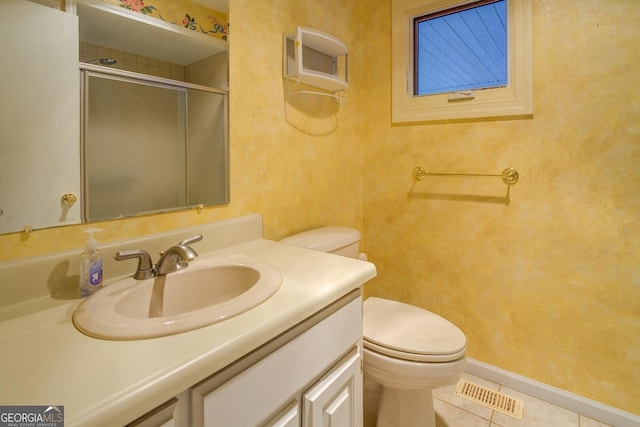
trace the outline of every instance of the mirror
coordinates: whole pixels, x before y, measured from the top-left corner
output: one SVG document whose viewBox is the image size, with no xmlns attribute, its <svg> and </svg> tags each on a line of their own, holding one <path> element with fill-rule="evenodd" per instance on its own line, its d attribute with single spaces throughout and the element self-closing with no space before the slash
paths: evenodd
<svg viewBox="0 0 640 427">
<path fill-rule="evenodd" d="M 215 120 L 189 123 L 189 117 L 185 116 L 185 127 L 190 128 L 189 134 L 214 122 L 223 123 L 224 135 L 222 145 L 215 145 L 211 162 L 190 169 L 186 164 L 188 153 L 214 146 L 205 142 L 196 149 L 183 148 L 183 153 L 175 156 L 185 173 L 180 179 L 182 183 L 207 182 L 203 190 L 186 187 L 182 193 L 195 195 L 193 200 L 181 196 L 179 206 L 126 207 L 98 216 L 83 215 L 82 205 L 90 198 L 82 188 L 81 169 L 80 130 L 81 126 L 79 61 L 90 61 L 106 51 L 121 55 L 113 68 L 121 68 L 120 72 L 135 77 L 135 73 L 152 74 L 151 70 L 123 68 L 134 54 L 138 59 L 149 53 L 146 60 L 170 64 L 171 72 L 178 70 L 178 75 L 162 75 L 163 81 L 198 79 L 198 70 L 190 71 L 215 57 L 216 80 L 226 82 L 203 91 L 226 95 L 228 78 L 227 41 L 174 25 L 108 4 L 110 0 L 67 0 L 67 5 L 76 6 L 78 16 L 46 6 L 57 2 L 18 0 L 1 0 L 0 5 L 0 35 L 13 42 L 0 44 L 0 55 L 13 59 L 3 66 L 0 82 L 0 101 L 4 107 L 0 120 L 0 179 L 4 184 L 0 194 L 0 233 L 22 231 L 26 226 L 35 229 L 161 211 L 204 205 L 228 203 L 228 121 L 226 101 L 213 103 L 217 112 Z M 200 96 L 201 91 L 192 87 L 211 83 L 196 81 L 185 92 L 192 110 L 197 104 L 210 103 Z M 101 37 L 99 45 L 89 39 L 83 26 L 83 15 L 90 15 L 92 29 Z M 108 46 L 110 36 L 125 36 L 129 51 L 118 50 L 118 46 Z M 206 7 L 224 7 L 227 13 L 226 0 L 191 0 Z M 144 30 L 131 27 L 132 21 L 153 29 L 154 44 L 144 37 Z M 100 21 L 112 18 L 126 19 L 120 28 L 110 20 L 107 29 L 100 30 Z M 142 174 L 153 169 L 153 162 L 146 161 L 138 166 Z M 216 200 L 205 201 L 202 191 L 215 193 Z M 152 46 L 162 46 L 154 55 L 163 57 L 158 59 L 151 56 Z M 85 66 L 99 70 L 104 66 Z M 183 53 L 171 52 L 172 46 Z M 140 40 L 139 48 L 131 40 Z M 118 128 L 114 122 L 109 128 Z M 92 53 L 86 46 L 97 50 Z"/>
</svg>

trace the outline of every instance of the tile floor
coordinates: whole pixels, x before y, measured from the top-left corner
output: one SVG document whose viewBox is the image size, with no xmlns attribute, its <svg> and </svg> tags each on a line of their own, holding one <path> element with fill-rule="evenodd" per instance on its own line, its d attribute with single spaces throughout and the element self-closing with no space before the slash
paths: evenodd
<svg viewBox="0 0 640 427">
<path fill-rule="evenodd" d="M 436 421 L 437 427 L 611 427 L 604 424 L 571 411 L 523 394 L 503 386 L 466 373 L 462 377 L 476 384 L 484 386 L 492 390 L 498 391 L 511 397 L 523 400 L 524 404 L 524 413 L 522 421 L 492 410 L 486 407 L 455 395 L 454 391 L 455 385 L 436 389 L 434 393 L 434 405 L 436 413 Z"/>
</svg>

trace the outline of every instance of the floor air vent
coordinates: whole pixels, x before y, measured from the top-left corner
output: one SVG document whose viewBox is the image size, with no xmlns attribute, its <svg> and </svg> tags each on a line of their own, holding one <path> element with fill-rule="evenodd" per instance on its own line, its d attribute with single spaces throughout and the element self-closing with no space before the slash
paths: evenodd
<svg viewBox="0 0 640 427">
<path fill-rule="evenodd" d="M 454 393 L 459 396 L 480 404 L 484 406 L 515 418 L 521 420 L 523 415 L 523 409 L 524 405 L 522 400 L 513 398 L 506 395 L 486 388 L 463 379 L 460 379 L 457 384 Z"/>
</svg>

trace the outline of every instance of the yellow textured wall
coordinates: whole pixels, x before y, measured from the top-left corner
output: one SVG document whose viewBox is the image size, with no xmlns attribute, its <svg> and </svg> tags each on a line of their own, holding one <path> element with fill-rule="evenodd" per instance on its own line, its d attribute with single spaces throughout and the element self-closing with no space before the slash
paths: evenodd
<svg viewBox="0 0 640 427">
<path fill-rule="evenodd" d="M 364 90 L 368 95 L 364 152 L 364 201 L 366 248 L 378 269 L 378 278 L 366 287 L 368 294 L 393 298 L 425 307 L 455 322 L 468 336 L 468 356 L 634 413 L 640 413 L 640 113 L 640 8 L 635 0 L 533 0 L 534 80 L 535 113 L 533 119 L 405 126 L 390 126 L 390 0 L 370 1 L 363 25 L 371 30 L 366 41 L 373 48 L 361 66 L 369 71 Z M 435 172 L 498 173 L 508 166 L 520 171 L 521 180 L 511 188 L 507 205 L 506 188 L 498 178 L 427 178 L 413 187 L 410 173 L 417 164 Z"/>
</svg>

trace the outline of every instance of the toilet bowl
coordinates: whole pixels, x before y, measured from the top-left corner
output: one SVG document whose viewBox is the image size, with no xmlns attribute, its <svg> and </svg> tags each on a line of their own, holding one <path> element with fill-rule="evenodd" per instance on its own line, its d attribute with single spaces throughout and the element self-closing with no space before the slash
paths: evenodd
<svg viewBox="0 0 640 427">
<path fill-rule="evenodd" d="M 454 384 L 459 378 L 465 367 L 466 337 L 457 327 L 443 318 L 424 309 L 392 300 L 370 297 L 363 303 L 364 365 L 365 374 L 382 386 L 382 392 L 377 413 L 377 427 L 404 426 L 435 426 L 432 390 L 438 387 Z"/>
<path fill-rule="evenodd" d="M 377 427 L 435 427 L 435 417 L 432 392 L 434 388 L 454 384 L 465 369 L 466 338 L 462 331 L 445 319 L 422 308 L 396 301 L 371 296 L 363 304 L 363 323 L 364 371 L 365 377 L 380 385 L 381 391 L 377 412 Z M 325 227 L 311 230 L 285 238 L 281 242 L 358 259 L 360 234 L 357 230 L 344 227 Z"/>
</svg>

